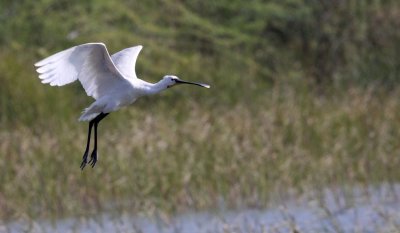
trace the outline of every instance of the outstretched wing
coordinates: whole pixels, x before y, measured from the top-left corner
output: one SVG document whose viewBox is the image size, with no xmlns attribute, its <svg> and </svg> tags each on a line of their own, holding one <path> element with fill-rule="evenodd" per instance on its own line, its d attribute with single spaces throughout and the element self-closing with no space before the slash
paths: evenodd
<svg viewBox="0 0 400 233">
<path fill-rule="evenodd" d="M 80 81 L 88 96 L 92 96 L 93 98 L 97 99 L 113 91 L 113 86 L 115 87 L 123 84 L 126 80 L 111 59 L 106 47 L 103 43 L 89 43 L 87 44 L 79 45 L 55 54 L 35 64 L 40 79 L 42 79 L 42 83 L 48 83 L 53 86 L 62 86 L 71 83 L 78 79 Z"/>
<path fill-rule="evenodd" d="M 112 60 L 118 69 L 124 76 L 125 78 L 132 79 L 136 79 L 137 77 L 135 70 L 135 66 L 137 58 L 143 46 L 139 45 L 138 46 L 127 48 L 116 53 L 111 56 Z"/>
</svg>

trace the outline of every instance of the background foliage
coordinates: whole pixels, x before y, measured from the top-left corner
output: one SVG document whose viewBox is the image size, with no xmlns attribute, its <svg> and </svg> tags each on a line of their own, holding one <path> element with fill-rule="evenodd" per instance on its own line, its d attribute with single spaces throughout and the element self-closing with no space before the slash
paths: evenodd
<svg viewBox="0 0 400 233">
<path fill-rule="evenodd" d="M 270 197 L 271 190 L 281 193 L 290 188 L 301 190 L 306 187 L 358 183 L 372 183 L 398 180 L 399 152 L 399 100 L 400 34 L 400 2 L 395 0 L 335 1 L 303 0 L 255 0 L 249 1 L 229 0 L 211 1 L 189 0 L 109 1 L 104 0 L 74 1 L 58 0 L 16 1 L 0 0 L 0 203 L 0 217 L 18 217 L 24 214 L 50 216 L 91 212 L 115 202 L 112 206 L 150 212 L 155 210 L 178 211 L 190 208 L 208 208 L 214 206 L 221 196 L 231 207 L 264 205 Z M 77 44 L 96 41 L 105 42 L 111 53 L 136 44 L 145 45 L 136 65 L 139 77 L 154 82 L 166 74 L 175 74 L 185 79 L 209 82 L 213 88 L 208 91 L 184 87 L 163 93 L 158 97 L 144 98 L 128 109 L 111 115 L 101 126 L 100 160 L 96 168 L 79 172 L 79 164 L 84 145 L 86 125 L 76 123 L 80 111 L 91 102 L 78 83 L 60 89 L 42 85 L 36 76 L 33 64 L 44 57 Z"/>
</svg>

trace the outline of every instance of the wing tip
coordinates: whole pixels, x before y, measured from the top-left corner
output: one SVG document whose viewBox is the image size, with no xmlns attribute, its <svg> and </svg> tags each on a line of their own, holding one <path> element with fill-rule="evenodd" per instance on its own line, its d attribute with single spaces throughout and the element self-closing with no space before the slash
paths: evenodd
<svg viewBox="0 0 400 233">
<path fill-rule="evenodd" d="M 34 64 L 35 67 L 40 67 L 44 65 L 43 62 L 43 61 L 47 59 L 42 59 L 44 60 L 41 60 L 35 63 Z"/>
</svg>

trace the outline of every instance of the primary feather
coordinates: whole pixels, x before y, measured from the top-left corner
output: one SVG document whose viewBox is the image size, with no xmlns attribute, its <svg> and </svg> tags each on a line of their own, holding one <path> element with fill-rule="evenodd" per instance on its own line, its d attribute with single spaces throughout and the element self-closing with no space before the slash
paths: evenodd
<svg viewBox="0 0 400 233">
<path fill-rule="evenodd" d="M 89 43 L 87 44 L 79 45 L 55 54 L 35 64 L 40 79 L 42 79 L 42 83 L 48 83 L 52 86 L 62 86 L 70 83 L 79 80 L 85 90 L 87 95 L 97 99 L 108 94 L 116 89 L 112 88 L 121 85 L 129 79 L 136 78 L 135 69 L 135 63 L 142 46 L 138 46 L 131 48 L 125 49 L 117 53 L 110 57 L 106 47 L 103 43 Z"/>
</svg>

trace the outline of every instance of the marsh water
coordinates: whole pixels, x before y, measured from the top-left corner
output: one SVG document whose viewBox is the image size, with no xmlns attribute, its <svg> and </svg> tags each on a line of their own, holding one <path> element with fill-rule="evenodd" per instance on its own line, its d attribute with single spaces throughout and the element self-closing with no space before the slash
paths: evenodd
<svg viewBox="0 0 400 233">
<path fill-rule="evenodd" d="M 400 184 L 382 184 L 377 186 L 334 188 L 311 192 L 299 196 L 291 195 L 283 201 L 271 202 L 268 208 L 260 209 L 243 208 L 236 210 L 227 210 L 222 207 L 217 210 L 198 212 L 192 212 L 170 217 L 155 216 L 151 217 L 136 216 L 128 214 L 115 214 L 103 213 L 94 217 L 60 219 L 55 221 L 39 220 L 29 221 L 23 220 L 1 225 L 0 232 L 82 232 L 86 233 L 97 232 L 129 232 L 166 233 L 185 232 L 189 233 L 212 232 L 336 232 L 400 232 Z"/>
</svg>

